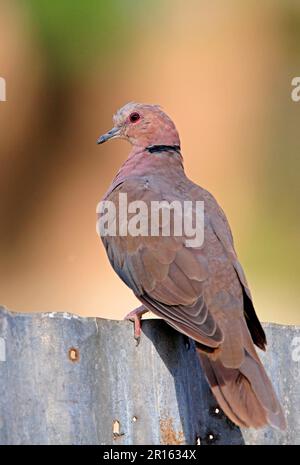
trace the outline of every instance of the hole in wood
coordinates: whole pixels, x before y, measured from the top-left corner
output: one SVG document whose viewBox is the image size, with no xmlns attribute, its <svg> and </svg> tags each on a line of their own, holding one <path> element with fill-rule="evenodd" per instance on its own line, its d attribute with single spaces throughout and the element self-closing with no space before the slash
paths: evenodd
<svg viewBox="0 0 300 465">
<path fill-rule="evenodd" d="M 219 417 L 217 418 L 220 419 L 223 417 L 222 409 L 221 411 L 220 407 L 216 406 L 211 406 L 209 410 L 210 414 L 215 417 Z"/>
<path fill-rule="evenodd" d="M 72 346 L 69 350 L 68 354 L 69 356 L 70 361 L 75 362 L 77 362 L 79 359 L 79 350 L 73 347 Z"/>
<path fill-rule="evenodd" d="M 215 434 L 211 432 L 208 432 L 205 439 L 207 444 L 211 444 L 215 443 L 218 439 L 218 434 Z"/>
<path fill-rule="evenodd" d="M 138 418 L 135 416 L 132 417 L 132 422 L 136 423 L 134 422 L 136 422 Z"/>
<path fill-rule="evenodd" d="M 120 422 L 118 420 L 114 420 L 113 422 L 112 429 L 113 435 L 113 439 L 117 439 L 125 434 L 123 433 L 121 433 L 120 430 Z"/>
<path fill-rule="evenodd" d="M 113 423 L 113 435 L 119 435 L 120 433 L 120 422 L 118 420 L 114 420 Z"/>
<path fill-rule="evenodd" d="M 199 436 L 197 436 L 196 439 L 196 445 L 201 445 L 201 441 Z"/>
</svg>

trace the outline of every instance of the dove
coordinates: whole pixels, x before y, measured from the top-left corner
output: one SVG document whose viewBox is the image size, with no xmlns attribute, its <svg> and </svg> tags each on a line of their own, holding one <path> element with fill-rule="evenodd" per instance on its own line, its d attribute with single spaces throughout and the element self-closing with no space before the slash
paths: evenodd
<svg viewBox="0 0 300 465">
<path fill-rule="evenodd" d="M 153 235 L 147 231 L 141 234 L 125 234 L 122 219 L 115 234 L 100 233 L 109 261 L 119 277 L 134 293 L 142 305 L 124 317 L 134 321 L 134 331 L 137 341 L 141 333 L 141 317 L 146 311 L 151 311 L 175 329 L 193 340 L 211 390 L 223 411 L 231 421 L 240 427 L 260 428 L 266 425 L 285 430 L 286 423 L 282 408 L 255 348 L 266 349 L 266 337 L 255 311 L 251 294 L 244 272 L 235 252 L 232 233 L 224 212 L 210 193 L 190 180 L 185 173 L 179 135 L 173 122 L 159 106 L 129 102 L 114 114 L 114 127 L 98 139 L 97 143 L 101 144 L 109 140 L 119 138 L 129 141 L 132 147 L 130 154 L 117 173 L 103 199 L 116 206 L 112 216 L 115 220 L 120 214 L 119 196 L 126 195 L 128 205 L 138 201 L 149 207 L 155 202 L 176 202 L 184 208 L 185 202 L 203 202 L 203 242 L 195 246 L 188 242 L 186 233 L 162 235 L 162 220 L 159 226 L 159 234 Z M 188 211 L 195 220 L 195 207 Z M 171 223 L 177 219 L 175 208 Z M 103 215 L 98 212 L 98 223 Z"/>
</svg>

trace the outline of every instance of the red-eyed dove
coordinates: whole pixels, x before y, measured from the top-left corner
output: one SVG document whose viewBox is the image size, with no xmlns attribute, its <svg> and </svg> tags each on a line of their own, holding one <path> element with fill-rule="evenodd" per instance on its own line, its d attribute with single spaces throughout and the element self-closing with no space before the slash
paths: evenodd
<svg viewBox="0 0 300 465">
<path fill-rule="evenodd" d="M 221 408 L 230 419 L 239 426 L 259 428 L 267 424 L 284 429 L 285 421 L 282 409 L 263 366 L 256 352 L 254 344 L 265 351 L 266 336 L 253 307 L 251 295 L 243 270 L 237 258 L 230 228 L 224 213 L 212 195 L 187 178 L 184 171 L 179 136 L 173 122 L 158 106 L 130 103 L 119 110 L 114 117 L 114 127 L 97 140 L 100 144 L 111 138 L 124 138 L 132 144 L 132 151 L 118 172 L 104 198 L 116 205 L 115 218 L 120 214 L 120 194 L 126 194 L 127 203 L 143 201 L 151 213 L 151 203 L 164 201 L 169 202 L 178 201 L 184 210 L 184 202 L 204 201 L 204 244 L 193 246 L 184 231 L 181 235 L 150 235 L 133 235 L 124 233 L 124 219 L 119 223 L 116 235 L 102 235 L 102 239 L 112 266 L 121 279 L 130 287 L 143 305 L 127 316 L 135 320 L 135 335 L 139 336 L 141 315 L 149 310 L 163 319 L 175 329 L 194 340 L 209 384 Z M 188 211 L 195 221 L 195 207 Z M 177 214 L 175 210 L 173 224 Z M 159 232 L 163 229 L 160 223 Z M 103 216 L 99 213 L 98 220 Z"/>
</svg>

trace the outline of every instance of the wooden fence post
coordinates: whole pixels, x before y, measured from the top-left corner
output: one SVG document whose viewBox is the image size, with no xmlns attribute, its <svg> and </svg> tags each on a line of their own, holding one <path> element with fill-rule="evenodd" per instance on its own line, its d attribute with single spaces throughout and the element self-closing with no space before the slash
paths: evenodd
<svg viewBox="0 0 300 465">
<path fill-rule="evenodd" d="M 140 345 L 136 348 L 131 322 L 79 317 L 65 313 L 22 314 L 11 312 L 0 306 L 0 444 L 144 444 L 148 445 L 169 444 L 235 444 L 295 444 L 300 442 L 300 417 L 299 413 L 300 395 L 300 327 L 265 324 L 268 340 L 268 352 L 262 355 L 263 361 L 273 381 L 287 416 L 288 428 L 284 433 L 270 428 L 242 431 L 231 423 L 223 414 L 212 396 L 202 373 L 193 343 L 159 320 L 144 320 Z"/>
</svg>

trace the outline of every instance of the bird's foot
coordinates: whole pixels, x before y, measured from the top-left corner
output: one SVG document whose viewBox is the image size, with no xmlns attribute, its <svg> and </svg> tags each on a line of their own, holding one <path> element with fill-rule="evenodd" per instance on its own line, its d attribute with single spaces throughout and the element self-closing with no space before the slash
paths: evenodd
<svg viewBox="0 0 300 465">
<path fill-rule="evenodd" d="M 129 320 L 133 322 L 134 324 L 134 338 L 136 341 L 136 346 L 138 346 L 140 341 L 141 331 L 141 321 L 142 315 L 148 311 L 145 307 L 144 305 L 141 306 L 132 311 L 124 317 L 124 320 Z"/>
</svg>

